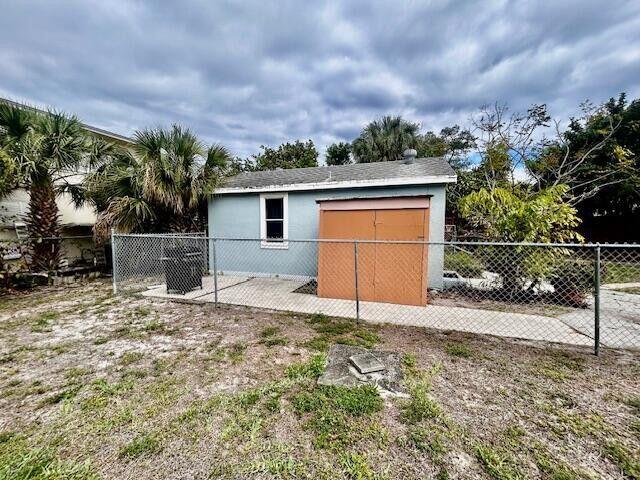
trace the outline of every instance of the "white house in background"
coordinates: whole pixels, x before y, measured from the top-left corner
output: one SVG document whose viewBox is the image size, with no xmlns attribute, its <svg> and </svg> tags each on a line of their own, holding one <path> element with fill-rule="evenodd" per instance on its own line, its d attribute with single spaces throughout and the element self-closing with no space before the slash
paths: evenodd
<svg viewBox="0 0 640 480">
<path fill-rule="evenodd" d="M 86 206 L 75 208 L 70 195 L 65 193 L 56 198 L 60 214 L 62 237 L 76 237 L 76 240 L 63 242 L 63 259 L 70 264 L 77 260 L 85 260 L 89 261 L 91 256 L 95 255 L 92 237 L 92 228 L 96 221 L 96 214 L 92 207 Z M 29 193 L 23 189 L 16 189 L 0 200 L 0 241 L 14 241 L 27 237 L 25 218 L 28 211 Z M 107 141 L 127 146 L 133 143 L 133 139 L 86 124 L 82 124 L 84 128 L 93 135 L 100 137 Z M 46 111 L 6 99 L 0 97 L 0 103 L 12 105 L 46 114 Z M 81 182 L 84 175 L 80 174 L 75 177 L 76 182 Z M 7 255 L 15 257 L 15 252 Z"/>
</svg>

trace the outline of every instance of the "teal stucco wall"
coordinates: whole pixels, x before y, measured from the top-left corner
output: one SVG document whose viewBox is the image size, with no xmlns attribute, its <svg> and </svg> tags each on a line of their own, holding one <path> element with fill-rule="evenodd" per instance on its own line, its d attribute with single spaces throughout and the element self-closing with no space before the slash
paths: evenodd
<svg viewBox="0 0 640 480">
<path fill-rule="evenodd" d="M 302 191 L 288 192 L 289 225 L 288 236 L 290 240 L 318 238 L 319 220 L 319 206 L 315 200 L 331 198 L 362 198 L 388 196 L 430 195 L 430 241 L 444 241 L 445 201 L 445 184 L 431 185 Z M 264 275 L 303 276 L 315 277 L 317 273 L 317 244 L 289 242 L 287 249 L 272 249 L 262 248 L 259 241 L 236 241 L 216 240 L 217 270 L 224 272 L 247 272 Z M 219 238 L 244 238 L 256 239 L 260 237 L 260 193 L 215 195 L 210 199 L 208 207 L 209 236 Z M 429 288 L 442 288 L 443 255 L 443 247 L 431 245 L 429 253 Z"/>
</svg>

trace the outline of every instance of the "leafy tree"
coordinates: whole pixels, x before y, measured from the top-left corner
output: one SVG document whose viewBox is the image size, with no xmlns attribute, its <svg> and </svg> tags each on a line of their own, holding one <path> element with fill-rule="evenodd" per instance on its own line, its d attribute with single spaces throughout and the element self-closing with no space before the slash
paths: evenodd
<svg viewBox="0 0 640 480">
<path fill-rule="evenodd" d="M 94 140 L 86 132 L 77 118 L 53 111 L 43 113 L 32 111 L 12 105 L 0 104 L 0 146 L 10 158 L 15 167 L 17 174 L 15 186 L 25 187 L 29 193 L 29 209 L 26 222 L 31 242 L 30 246 L 32 267 L 37 270 L 49 271 L 57 267 L 60 251 L 59 242 L 51 239 L 59 237 L 60 230 L 59 212 L 55 198 L 62 192 L 74 187 L 69 181 L 81 166 L 89 165 L 100 153 L 100 149 L 94 148 Z"/>
<path fill-rule="evenodd" d="M 318 152 L 312 140 L 304 142 L 297 140 L 293 143 L 285 143 L 276 148 L 261 146 L 263 152 L 253 156 L 253 166 L 249 169 L 256 170 L 274 170 L 280 168 L 284 169 L 308 167 L 314 167 L 318 165 Z"/>
<path fill-rule="evenodd" d="M 490 190 L 483 188 L 464 197 L 460 202 L 460 213 L 475 229 L 480 239 L 487 241 L 506 242 L 548 242 L 557 243 L 581 240 L 575 229 L 580 222 L 576 210 L 565 199 L 569 187 L 559 185 L 538 191 L 534 191 L 521 187 L 509 188 L 497 187 Z"/>
<path fill-rule="evenodd" d="M 456 171 L 470 166 L 468 154 L 476 145 L 476 137 L 467 129 L 463 129 L 458 125 L 442 128 L 439 134 L 429 131 L 423 135 L 419 135 L 417 139 L 416 149 L 419 157 L 445 157 Z"/>
<path fill-rule="evenodd" d="M 559 243 L 583 240 L 575 231 L 580 221 L 576 209 L 565 200 L 568 190 L 563 184 L 538 191 L 519 186 L 511 188 L 496 187 L 490 190 L 483 188 L 464 197 L 459 203 L 461 216 L 472 226 L 475 232 L 481 240 L 496 242 L 512 242 Z M 560 249 L 547 249 L 536 247 L 519 246 L 504 248 L 497 246 L 482 248 L 480 254 L 487 269 L 500 275 L 503 288 L 510 297 L 521 296 L 525 287 L 531 290 L 544 278 L 550 278 L 567 259 L 569 253 Z"/>
<path fill-rule="evenodd" d="M 351 144 L 344 142 L 338 142 L 330 145 L 327 149 L 325 160 L 327 165 L 345 165 L 351 163 L 351 157 L 350 159 L 351 149 Z"/>
<path fill-rule="evenodd" d="M 105 237 L 111 227 L 126 232 L 161 232 L 166 231 L 183 232 L 198 231 L 205 227 L 207 196 L 213 192 L 231 158 L 225 147 L 214 145 L 206 149 L 190 130 L 174 124 L 170 129 L 149 129 L 136 132 L 134 136 L 135 144 L 131 150 L 113 149 L 96 171 L 87 176 L 85 182 L 86 195 L 95 205 L 100 214 L 95 227 L 97 236 Z"/>
<path fill-rule="evenodd" d="M 582 216 L 599 215 L 628 215 L 640 209 L 640 99 L 627 105 L 625 93 L 614 99 L 597 108 L 588 103 L 583 104 L 583 116 L 572 119 L 566 131 L 562 132 L 556 122 L 556 138 L 543 144 L 539 155 L 526 165 L 540 188 L 561 184 L 569 185 L 572 204 L 577 205 Z"/>
<path fill-rule="evenodd" d="M 398 116 L 385 116 L 372 122 L 366 126 L 352 144 L 352 153 L 357 163 L 365 163 L 397 160 L 401 158 L 405 149 L 414 148 L 418 141 L 419 125 L 405 120 Z"/>
</svg>

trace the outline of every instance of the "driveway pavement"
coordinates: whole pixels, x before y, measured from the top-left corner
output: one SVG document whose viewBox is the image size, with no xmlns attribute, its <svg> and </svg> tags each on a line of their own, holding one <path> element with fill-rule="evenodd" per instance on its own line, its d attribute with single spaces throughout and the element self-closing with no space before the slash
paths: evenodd
<svg viewBox="0 0 640 480">
<path fill-rule="evenodd" d="M 619 348 L 640 348 L 640 295 L 616 291 L 610 286 L 605 286 L 601 289 L 600 298 L 600 333 L 601 345 Z M 557 317 L 568 325 L 587 336 L 594 338 L 594 318 L 593 299 L 589 301 L 590 306 L 583 314 L 569 313 Z"/>
</svg>

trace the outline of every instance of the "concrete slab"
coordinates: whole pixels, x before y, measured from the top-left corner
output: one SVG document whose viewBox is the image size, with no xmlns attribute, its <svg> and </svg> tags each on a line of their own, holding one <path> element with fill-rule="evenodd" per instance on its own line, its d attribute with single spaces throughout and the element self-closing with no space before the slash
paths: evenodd
<svg viewBox="0 0 640 480">
<path fill-rule="evenodd" d="M 401 364 L 401 355 L 394 352 L 378 351 L 374 350 L 370 351 L 360 347 L 339 344 L 334 344 L 330 348 L 327 359 L 327 365 L 324 372 L 318 380 L 318 384 L 353 387 L 367 384 L 376 386 L 382 395 L 405 396 L 407 391 L 403 385 L 403 374 Z M 351 357 L 370 356 L 385 366 L 383 370 L 364 374 L 359 372 L 351 363 Z"/>
<path fill-rule="evenodd" d="M 214 276 L 205 276 L 203 279 L 203 289 L 195 289 L 183 295 L 175 293 L 167 293 L 166 285 L 164 284 L 151 287 L 142 293 L 142 296 L 160 298 L 190 300 L 195 300 L 208 295 L 214 294 L 215 290 L 214 285 Z M 249 277 L 231 277 L 222 275 L 218 275 L 218 291 L 230 287 L 249 280 Z"/>
<path fill-rule="evenodd" d="M 385 365 L 378 360 L 371 352 L 367 352 L 361 354 L 350 356 L 349 360 L 354 367 L 362 374 L 367 374 L 381 371 L 385 370 Z"/>
<path fill-rule="evenodd" d="M 360 319 L 372 323 L 384 323 L 440 329 L 518 338 L 530 340 L 539 340 L 589 346 L 593 344 L 592 338 L 557 318 L 538 315 L 458 307 L 427 305 L 426 307 L 370 302 L 360 302 Z M 218 302 L 222 303 L 275 310 L 312 314 L 321 313 L 329 316 L 354 318 L 356 314 L 356 302 L 351 300 L 321 298 L 314 295 L 293 292 L 307 282 L 303 280 L 293 280 L 277 278 L 259 278 L 219 276 Z M 214 302 L 214 296 L 210 276 L 206 283 L 207 287 L 194 297 L 203 302 Z M 162 298 L 186 298 L 182 296 L 168 295 L 160 289 L 155 294 L 151 291 L 145 292 L 146 296 L 158 296 Z"/>
</svg>

